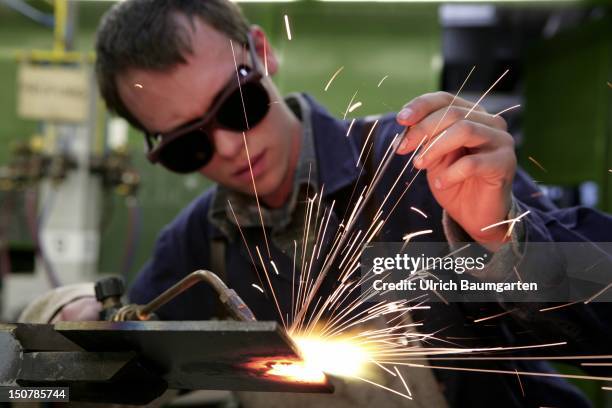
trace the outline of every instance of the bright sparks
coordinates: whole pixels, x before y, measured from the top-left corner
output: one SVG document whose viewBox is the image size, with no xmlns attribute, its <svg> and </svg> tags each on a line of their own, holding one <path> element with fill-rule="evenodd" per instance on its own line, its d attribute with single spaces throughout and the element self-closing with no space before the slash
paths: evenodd
<svg viewBox="0 0 612 408">
<path fill-rule="evenodd" d="M 296 345 L 302 360 L 285 356 L 273 356 L 255 359 L 246 365 L 258 375 L 275 380 L 309 383 L 326 383 L 325 373 L 359 380 L 410 400 L 413 395 L 397 366 L 516 375 L 520 383 L 522 376 L 550 376 L 560 378 L 577 378 L 561 374 L 429 365 L 412 363 L 413 360 L 427 360 L 582 359 L 609 358 L 609 356 L 567 356 L 555 357 L 479 356 L 478 353 L 504 352 L 523 349 L 538 349 L 554 346 L 564 346 L 567 342 L 510 347 L 473 348 L 437 346 L 432 341 L 446 341 L 436 333 L 422 333 L 417 329 L 423 322 L 412 322 L 410 315 L 412 310 L 429 308 L 420 299 L 377 302 L 370 306 L 364 304 L 374 296 L 372 291 L 359 292 L 372 275 L 359 276 L 361 255 L 366 247 L 381 230 L 412 184 L 421 170 L 413 177 L 389 211 L 384 208 L 416 155 L 424 155 L 447 131 L 438 132 L 439 127 L 473 71 L 474 66 L 429 138 L 424 137 L 403 167 L 372 218 L 362 227 L 356 220 L 361 219 L 363 210 L 393 158 L 403 137 L 398 133 L 389 145 L 372 177 L 372 181 L 359 192 L 354 188 L 349 199 L 350 205 L 336 227 L 329 223 L 334 209 L 335 200 L 329 206 L 322 204 L 323 188 L 312 196 L 307 188 L 302 245 L 294 239 L 291 303 L 291 308 L 288 312 L 280 307 L 272 281 L 278 278 L 279 272 L 268 249 L 268 259 L 264 259 L 259 246 L 255 246 L 257 263 L 230 204 L 235 220 L 253 265 L 261 267 L 260 285 L 252 284 L 253 289 L 270 294 L 285 329 Z M 339 285 L 328 297 L 317 293 L 332 266 L 338 269 Z M 368 374 L 377 380 L 383 376 L 390 375 L 399 379 L 402 384 L 395 390 L 373 381 Z M 366 147 L 378 120 L 372 126 L 357 160 L 357 167 L 362 166 L 371 152 Z M 517 222 L 530 213 L 527 211 L 517 217 L 485 227 L 482 231 L 507 223 L 509 235 Z M 405 234 L 401 253 L 413 237 L 433 233 L 431 229 Z M 360 106 L 354 92 L 344 112 L 344 118 Z M 473 111 L 487 94 L 508 72 L 507 70 L 482 96 L 465 117 Z M 508 311 L 496 315 L 480 318 L 476 322 L 487 321 L 513 312 Z M 579 378 L 603 381 L 612 381 L 608 377 L 580 376 Z M 257 200 L 265 243 L 268 244 L 260 206 Z M 428 216 L 416 207 L 409 208 L 424 218 Z M 288 36 L 291 40 L 288 17 L 284 15 Z M 340 67 L 327 84 L 325 91 L 340 72 Z M 244 131 L 243 140 L 250 166 L 250 159 Z M 355 122 L 352 118 L 346 134 L 347 138 Z M 252 176 L 254 194 L 257 199 L 255 180 Z M 452 252 L 449 256 L 466 248 L 468 244 Z M 387 75 L 378 82 L 379 88 Z M 314 242 L 312 246 L 308 246 L 309 238 Z M 385 323 L 381 329 L 376 323 Z M 316 262 L 322 254 L 321 263 Z M 522 281 L 516 269 L 517 278 Z M 329 240 L 331 246 L 324 245 Z"/>
<path fill-rule="evenodd" d="M 612 287 L 612 282 L 605 287 L 596 293 L 584 302 L 586 304 L 590 303 L 591 302 L 596 298 L 598 297 Z"/>
<path fill-rule="evenodd" d="M 356 120 L 357 119 L 353 118 L 349 126 L 347 131 L 346 136 L 347 137 L 349 136 L 353 126 Z"/>
<path fill-rule="evenodd" d="M 501 80 L 509 71 L 508 69 L 489 87 L 491 88 L 487 89 L 480 98 L 472 107 L 465 116 L 465 118 L 467 118 L 486 96 Z"/>
<path fill-rule="evenodd" d="M 423 217 L 427 219 L 428 217 L 423 211 L 413 206 L 411 206 L 410 209 L 415 212 L 416 212 L 422 216 Z"/>
<path fill-rule="evenodd" d="M 407 234 L 403 236 L 402 240 L 408 242 L 413 238 L 422 235 L 430 234 L 434 231 L 430 229 L 427 230 L 419 231 Z"/>
<path fill-rule="evenodd" d="M 351 113 L 358 108 L 362 106 L 362 102 L 355 102 L 350 108 L 349 106 L 348 112 Z"/>
<path fill-rule="evenodd" d="M 291 30 L 290 27 L 288 15 L 285 14 L 284 16 L 284 20 L 287 34 L 288 40 L 292 40 Z"/>
<path fill-rule="evenodd" d="M 494 319 L 498 317 L 504 316 L 513 312 L 517 310 L 516 309 L 512 309 L 507 311 L 490 316 L 485 317 L 474 320 L 474 323 L 477 323 L 489 320 Z"/>
<path fill-rule="evenodd" d="M 536 159 L 531 156 L 528 156 L 528 159 L 543 171 L 547 173 L 548 172 Z"/>
<path fill-rule="evenodd" d="M 265 37 L 264 37 L 263 41 L 264 53 L 264 65 L 265 75 L 266 77 L 269 76 L 268 66 L 267 53 L 267 41 Z"/>
<path fill-rule="evenodd" d="M 531 213 L 528 209 L 527 211 L 521 214 L 515 218 L 510 219 L 498 222 L 485 227 L 481 228 L 481 231 L 485 231 L 496 227 L 505 224 L 510 224 L 509 230 L 510 232 L 506 235 L 510 235 L 512 229 L 517 222 L 520 222 L 521 219 L 527 215 Z"/>
<path fill-rule="evenodd" d="M 329 80 L 324 89 L 325 93 L 327 91 L 331 84 L 339 73 L 343 70 L 344 66 L 341 66 L 332 76 Z"/>
<path fill-rule="evenodd" d="M 494 115 L 492 116 L 496 117 L 501 115 L 502 114 L 514 109 L 521 107 L 521 105 L 519 104 L 512 106 L 502 110 Z"/>
<path fill-rule="evenodd" d="M 380 87 L 385 80 L 386 79 L 388 78 L 388 75 L 385 75 L 379 82 L 377 86 L 378 87 Z"/>
<path fill-rule="evenodd" d="M 355 92 L 351 98 L 347 107 L 346 111 L 345 111 L 343 116 L 343 120 L 346 120 L 346 117 L 348 113 L 350 108 L 353 104 L 353 102 L 358 92 L 359 91 L 355 91 Z"/>
</svg>

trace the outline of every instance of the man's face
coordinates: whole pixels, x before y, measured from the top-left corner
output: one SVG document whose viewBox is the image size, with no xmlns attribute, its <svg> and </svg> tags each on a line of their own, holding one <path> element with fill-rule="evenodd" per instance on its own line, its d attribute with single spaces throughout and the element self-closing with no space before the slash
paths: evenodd
<svg viewBox="0 0 612 408">
<path fill-rule="evenodd" d="M 234 41 L 233 53 L 229 38 L 197 19 L 192 26 L 185 18 L 178 18 L 191 34 L 192 55 L 185 55 L 186 62 L 163 72 L 131 69 L 117 77 L 117 84 L 121 98 L 130 111 L 150 132 L 166 133 L 205 114 L 211 106 L 215 97 L 222 91 L 229 80 L 236 78 L 234 55 L 238 64 L 242 62 L 253 67 L 247 52 Z M 209 163 L 199 171 L 208 178 L 234 190 L 253 195 L 253 186 L 247 158 L 247 147 L 258 192 L 263 197 L 276 194 L 281 186 L 286 184 L 286 178 L 292 175 L 297 161 L 297 139 L 299 135 L 299 123 L 293 114 L 282 101 L 275 87 L 267 76 L 262 81 L 270 97 L 270 110 L 263 120 L 246 132 L 246 147 L 242 133 L 223 129 L 215 129 L 210 136 L 215 146 L 215 153 Z"/>
</svg>

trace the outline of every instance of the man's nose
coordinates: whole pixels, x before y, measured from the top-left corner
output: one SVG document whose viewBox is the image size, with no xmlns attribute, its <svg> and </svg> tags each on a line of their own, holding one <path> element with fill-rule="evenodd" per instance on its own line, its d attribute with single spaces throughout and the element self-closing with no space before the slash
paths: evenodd
<svg viewBox="0 0 612 408">
<path fill-rule="evenodd" d="M 224 158 L 232 158 L 237 156 L 242 149 L 244 144 L 242 132 L 231 131 L 220 129 L 216 129 L 213 134 L 216 152 L 219 155 Z"/>
</svg>

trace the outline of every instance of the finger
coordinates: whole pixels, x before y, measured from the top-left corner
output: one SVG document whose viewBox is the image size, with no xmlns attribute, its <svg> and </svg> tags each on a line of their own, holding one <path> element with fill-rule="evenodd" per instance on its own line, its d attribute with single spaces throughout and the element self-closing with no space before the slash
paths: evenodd
<svg viewBox="0 0 612 408">
<path fill-rule="evenodd" d="M 409 135 L 409 128 L 407 128 L 405 133 L 399 146 L 396 151 L 396 154 L 401 155 L 405 155 L 412 152 L 416 149 L 421 145 L 425 145 L 427 141 L 427 137 L 426 136 L 419 138 L 413 134 L 410 138 Z"/>
<path fill-rule="evenodd" d="M 507 132 L 478 123 L 467 120 L 462 120 L 454 124 L 434 139 L 415 159 L 415 167 L 420 168 L 427 168 L 449 153 L 461 148 L 475 149 L 491 151 L 500 148 L 514 148 L 514 143 L 513 138 Z"/>
<path fill-rule="evenodd" d="M 474 103 L 458 97 L 446 92 L 436 92 L 422 95 L 408 102 L 397 115 L 397 119 L 398 123 L 404 126 L 409 126 L 419 122 L 430 113 L 450 105 L 470 108 L 474 107 Z M 485 110 L 478 106 L 474 110 L 481 111 Z"/>
<path fill-rule="evenodd" d="M 509 173 L 508 169 L 513 167 L 517 161 L 513 149 L 501 149 L 496 151 L 476 154 L 465 155 L 457 160 L 439 175 L 434 182 L 435 189 L 445 190 L 474 177 L 484 177 L 494 181 L 500 185 L 507 182 Z"/>
<path fill-rule="evenodd" d="M 415 149 L 419 142 L 425 138 L 432 139 L 427 141 L 429 144 L 439 134 L 457 122 L 465 120 L 471 109 L 464 107 L 457 107 L 453 106 L 440 109 L 432 113 L 426 117 L 420 122 L 410 127 L 407 132 L 403 141 L 398 150 L 398 154 L 405 154 Z M 473 111 L 469 116 L 470 121 L 481 123 L 499 129 L 506 130 L 507 126 L 505 120 L 500 117 L 495 117 L 485 112 Z"/>
</svg>

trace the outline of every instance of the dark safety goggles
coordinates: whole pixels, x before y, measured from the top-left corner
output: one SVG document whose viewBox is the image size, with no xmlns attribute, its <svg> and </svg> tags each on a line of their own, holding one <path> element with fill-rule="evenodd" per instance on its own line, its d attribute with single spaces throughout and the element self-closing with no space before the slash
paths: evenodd
<svg viewBox="0 0 612 408">
<path fill-rule="evenodd" d="M 159 163 L 169 170 L 178 173 L 190 173 L 198 170 L 207 164 L 213 156 L 215 149 L 211 133 L 218 128 L 239 132 L 245 131 L 257 125 L 268 113 L 270 101 L 268 93 L 261 82 L 263 75 L 252 41 L 249 35 L 248 40 L 248 48 L 253 67 L 238 65 L 237 70 L 215 98 L 209 110 L 203 116 L 166 133 L 145 133 L 147 157 L 152 163 Z"/>
</svg>

